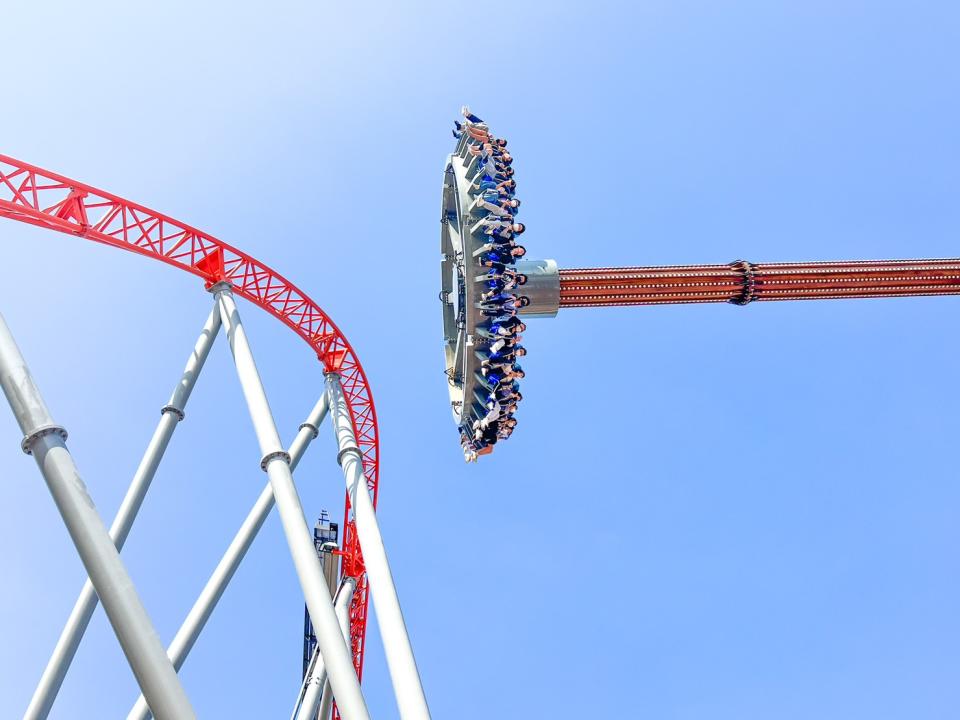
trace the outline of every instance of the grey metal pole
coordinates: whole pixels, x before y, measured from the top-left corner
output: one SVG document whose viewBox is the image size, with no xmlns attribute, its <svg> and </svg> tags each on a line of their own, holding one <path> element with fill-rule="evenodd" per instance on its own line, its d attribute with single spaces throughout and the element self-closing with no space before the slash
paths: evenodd
<svg viewBox="0 0 960 720">
<path fill-rule="evenodd" d="M 362 464 L 362 456 L 356 442 L 354 429 L 338 374 L 327 373 L 327 382 L 330 410 L 339 449 L 338 460 L 341 464 L 353 513 L 364 562 L 369 579 L 371 593 L 401 720 L 429 720 L 430 715 L 400 605 Z"/>
<path fill-rule="evenodd" d="M 119 555 L 118 551 L 97 512 L 65 443 L 66 431 L 54 422 L 4 319 L 0 315 L 0 384 L 24 435 L 21 447 L 27 453 L 33 455 L 48 487 L 140 687 L 159 720 L 188 720 L 196 716 Z"/>
<path fill-rule="evenodd" d="M 299 704 L 294 720 L 316 720 L 321 703 L 322 692 L 327 699 L 327 714 L 329 715 L 330 698 L 332 694 L 330 690 L 325 665 L 317 647 L 314 652 L 301 692 L 302 700 L 298 698 Z M 349 620 L 349 610 L 357 583 L 356 578 L 346 577 L 337 592 L 335 603 L 335 610 L 344 640 L 350 645 Z M 325 720 L 325 715 L 318 716 Z"/>
<path fill-rule="evenodd" d="M 221 317 L 233 353 L 238 374 L 262 453 L 261 467 L 267 472 L 293 561 L 298 575 L 328 674 L 342 714 L 346 720 L 367 720 L 369 715 L 352 662 L 351 654 L 343 640 L 323 573 L 293 480 L 289 465 L 290 457 L 281 447 L 276 425 L 229 286 L 223 282 L 212 288 L 220 305 Z"/>
<path fill-rule="evenodd" d="M 268 481 L 204 587 L 167 650 L 167 654 L 177 671 L 179 671 L 263 524 L 274 504 L 272 485 Z M 291 471 L 295 469 L 310 444 L 317 436 L 319 427 L 327 413 L 327 397 L 324 393 L 316 403 L 305 422 L 301 424 L 298 432 L 289 449 Z M 127 716 L 127 720 L 149 720 L 150 711 L 142 694 Z"/>
<path fill-rule="evenodd" d="M 349 592 L 348 596 L 342 604 L 338 601 L 336 609 L 338 619 L 343 636 L 349 644 L 351 635 L 350 628 L 350 609 L 357 582 L 357 578 L 345 578 L 341 592 Z M 319 705 L 319 713 L 315 716 L 321 720 L 327 720 L 330 716 L 332 707 L 333 695 L 328 678 L 325 677 Z"/>
<path fill-rule="evenodd" d="M 110 529 L 110 535 L 118 550 L 122 548 L 176 427 L 184 415 L 184 409 L 221 326 L 218 308 L 214 306 L 208 317 L 180 378 L 168 402 L 161 410 L 161 417 Z M 49 713 L 99 600 L 92 584 L 87 578 L 26 711 L 23 720 L 44 720 Z"/>
</svg>

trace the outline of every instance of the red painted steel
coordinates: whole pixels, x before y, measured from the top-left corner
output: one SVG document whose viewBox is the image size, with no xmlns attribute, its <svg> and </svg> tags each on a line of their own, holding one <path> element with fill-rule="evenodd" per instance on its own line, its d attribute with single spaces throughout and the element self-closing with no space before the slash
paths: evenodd
<svg viewBox="0 0 960 720">
<path fill-rule="evenodd" d="M 721 265 L 567 269 L 560 269 L 560 307 L 587 307 L 721 302 L 744 304 L 755 301 L 947 295 L 960 294 L 960 259 L 935 259 L 931 260 L 900 260 L 754 264 L 744 261 Z"/>
<path fill-rule="evenodd" d="M 379 452 L 377 416 L 367 378 L 349 342 L 323 310 L 295 285 L 264 264 L 232 246 L 168 216 L 90 186 L 0 154 L 0 216 L 109 245 L 161 261 L 202 278 L 208 287 L 217 282 L 227 282 L 235 292 L 279 319 L 309 344 L 328 371 L 338 371 L 363 459 L 363 466 L 376 507 L 379 485 Z M 354 663 L 358 676 L 362 677 L 364 646 L 369 600 L 367 577 L 362 572 L 351 608 Z M 343 549 L 345 569 L 364 570 L 348 499 L 345 510 Z"/>
</svg>

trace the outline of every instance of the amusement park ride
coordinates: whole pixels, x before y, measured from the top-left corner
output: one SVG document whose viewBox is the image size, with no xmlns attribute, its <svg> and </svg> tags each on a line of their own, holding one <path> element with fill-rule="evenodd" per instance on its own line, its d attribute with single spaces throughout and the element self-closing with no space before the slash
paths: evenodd
<svg viewBox="0 0 960 720">
<path fill-rule="evenodd" d="M 527 280 L 509 291 L 508 295 L 528 301 L 515 304 L 517 318 L 553 318 L 561 308 L 706 303 L 731 303 L 737 305 L 766 301 L 949 295 L 960 294 L 960 259 L 756 263 L 743 260 L 722 264 L 680 266 L 560 269 L 554 260 L 515 260 L 507 266 Z M 489 204 L 481 205 L 477 199 L 494 184 L 515 177 L 501 164 L 499 176 L 490 171 L 495 160 L 482 161 L 500 149 L 485 123 L 475 124 L 474 135 L 469 120 L 463 127 L 454 152 L 446 159 L 442 196 L 441 229 L 441 294 L 446 363 L 451 409 L 469 460 L 492 451 L 495 441 L 479 449 L 468 446 L 479 422 L 487 416 L 495 388 L 481 372 L 496 336 L 488 331 L 496 321 L 480 294 L 490 286 L 491 268 L 481 264 L 490 245 Z"/>
<path fill-rule="evenodd" d="M 46 719 L 98 602 L 102 604 L 142 692 L 127 717 L 131 719 L 181 720 L 196 717 L 177 674 L 275 503 L 307 605 L 302 684 L 291 715 L 295 720 L 364 719 L 370 717 L 360 688 L 370 599 L 374 604 L 399 713 L 404 720 L 426 720 L 430 716 L 376 517 L 380 472 L 377 417 L 368 380 L 348 340 L 323 310 L 296 286 L 258 260 L 208 234 L 136 203 L 0 154 L 0 217 L 91 240 L 157 260 L 198 277 L 212 296 L 212 308 L 168 401 L 161 408 L 159 422 L 109 532 L 91 500 L 66 445 L 67 431 L 55 422 L 5 321 L 0 316 L 0 384 L 22 432 L 21 449 L 35 459 L 90 579 L 83 587 L 24 717 L 33 720 Z M 560 308 L 722 302 L 744 305 L 757 301 L 960 294 L 960 259 L 759 264 L 744 261 L 715 265 L 578 269 L 559 269 L 553 260 L 501 262 L 526 280 L 506 293 L 483 263 L 491 248 L 489 210 L 477 196 L 496 161 L 476 138 L 489 130 L 472 120 L 474 134 L 465 130 L 445 166 L 441 221 L 441 294 L 451 408 L 469 459 L 490 451 L 496 440 L 472 450 L 475 425 L 506 422 L 495 401 L 501 381 L 489 372 L 501 322 L 515 312 L 520 318 L 555 317 Z M 224 330 L 258 441 L 259 467 L 269 478 L 169 647 L 164 650 L 119 554 L 216 338 Z M 240 316 L 237 295 L 268 312 L 302 338 L 323 365 L 326 385 L 289 447 L 283 448 Z M 311 536 L 292 473 L 329 414 L 346 485 L 344 521 L 338 525 L 323 517 Z M 500 317 L 489 303 L 490 287 L 497 293 L 506 313 Z"/>
<path fill-rule="evenodd" d="M 271 509 L 276 504 L 309 613 L 317 644 L 292 714 L 299 720 L 334 717 L 365 719 L 370 716 L 360 688 L 371 594 L 375 605 L 390 675 L 401 717 L 426 719 L 429 713 L 375 514 L 380 476 L 377 416 L 367 378 L 348 340 L 323 310 L 296 286 L 258 260 L 208 234 L 136 203 L 0 154 L 0 216 L 150 257 L 197 276 L 212 296 L 212 308 L 168 401 L 161 408 L 159 422 L 109 532 L 97 512 L 66 445 L 67 431 L 55 422 L 5 321 L 0 316 L 0 384 L 23 434 L 21 449 L 35 459 L 89 577 L 81 591 L 24 717 L 32 720 L 47 717 L 98 601 L 102 604 L 142 692 L 127 718 L 182 720 L 196 717 L 177 674 Z M 175 429 L 185 417 L 185 406 L 220 329 L 227 338 L 259 446 L 259 468 L 269 479 L 170 645 L 165 651 L 119 554 Z M 282 446 L 235 298 L 239 296 L 267 311 L 303 339 L 322 364 L 327 382 L 288 449 Z M 346 481 L 345 515 L 338 549 L 314 540 L 307 525 L 292 473 L 329 414 L 339 450 L 336 457 Z"/>
</svg>

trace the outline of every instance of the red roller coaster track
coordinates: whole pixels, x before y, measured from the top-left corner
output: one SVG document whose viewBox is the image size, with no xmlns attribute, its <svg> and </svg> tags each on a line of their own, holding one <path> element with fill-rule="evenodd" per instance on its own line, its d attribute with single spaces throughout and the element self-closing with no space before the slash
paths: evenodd
<svg viewBox="0 0 960 720">
<path fill-rule="evenodd" d="M 202 278 L 208 287 L 217 282 L 227 282 L 235 292 L 277 317 L 310 345 L 328 372 L 338 371 L 355 428 L 356 439 L 363 456 L 363 468 L 376 506 L 379 486 L 379 450 L 376 412 L 367 378 L 349 342 L 323 310 L 296 286 L 263 263 L 212 236 L 155 211 L 90 186 L 0 154 L 0 216 L 109 245 L 158 260 Z M 362 673 L 369 599 L 368 585 L 355 527 L 346 503 L 342 548 L 344 573 L 360 578 L 351 609 L 351 628 L 354 664 L 359 677 Z"/>
</svg>

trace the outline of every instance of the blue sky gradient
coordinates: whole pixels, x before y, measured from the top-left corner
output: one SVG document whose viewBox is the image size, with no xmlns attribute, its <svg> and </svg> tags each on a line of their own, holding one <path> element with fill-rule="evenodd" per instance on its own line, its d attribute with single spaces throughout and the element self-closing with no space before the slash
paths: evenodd
<svg viewBox="0 0 960 720">
<path fill-rule="evenodd" d="M 960 713 L 960 486 L 957 481 L 956 298 L 577 310 L 530 325 L 519 426 L 511 441 L 477 466 L 464 466 L 447 406 L 437 294 L 440 187 L 451 122 L 464 101 L 511 142 L 531 257 L 554 257 L 561 266 L 958 256 L 960 8 L 947 2 L 516 2 L 490 13 L 487 6 L 437 2 L 340 4 L 276 1 L 267 6 L 220 2 L 9 4 L 0 15 L 8 72 L 0 108 L 0 151 L 152 206 L 244 249 L 290 277 L 325 308 L 351 339 L 372 382 L 382 434 L 381 522 L 434 718 L 655 718 L 659 720 L 944 720 Z M 69 443 L 102 516 L 111 519 L 210 305 L 197 279 L 129 254 L 6 221 L 0 225 L 0 304 Z M 266 480 L 226 346 L 219 340 L 122 555 L 162 637 L 168 642 Z M 264 529 L 180 675 L 200 717 L 274 718 L 288 715 L 299 681 L 302 598 L 275 514 Z M 21 454 L 15 422 L 0 411 L 0 509 L 0 717 L 20 717 L 83 580 L 83 570 L 32 460 Z M 241 307 L 283 437 L 290 439 L 322 389 L 322 371 L 304 343 L 246 302 Z M 52 717 L 123 718 L 138 690 L 106 620 L 98 611 Z M 308 514 L 342 507 L 342 483 L 328 426 L 296 474 Z M 376 626 L 371 622 L 364 687 L 375 718 L 397 717 Z"/>
</svg>

